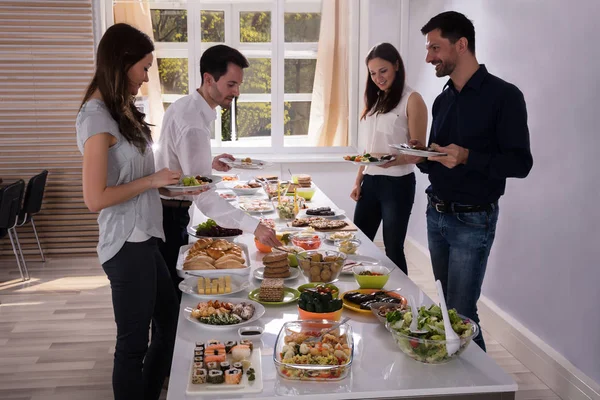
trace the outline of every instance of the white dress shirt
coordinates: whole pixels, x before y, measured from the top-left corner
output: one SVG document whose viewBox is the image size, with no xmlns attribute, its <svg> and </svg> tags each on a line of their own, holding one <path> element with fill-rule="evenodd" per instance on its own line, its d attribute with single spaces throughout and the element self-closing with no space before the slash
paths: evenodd
<svg viewBox="0 0 600 400">
<path fill-rule="evenodd" d="M 182 175 L 210 175 L 212 171 L 212 159 L 210 137 L 210 126 L 216 118 L 216 111 L 210 107 L 206 101 L 195 89 L 191 94 L 179 99 L 168 107 L 164 115 L 161 132 L 155 151 L 155 163 L 157 171 L 166 168 L 182 171 Z M 219 196 L 213 189 L 194 197 L 193 202 L 200 211 L 223 227 L 230 228 L 238 228 L 249 233 L 253 233 L 258 225 L 259 220 L 234 207 L 227 201 Z"/>
<path fill-rule="evenodd" d="M 402 97 L 399 103 L 395 108 L 384 114 L 376 114 L 367 116 L 364 122 L 368 125 L 367 142 L 367 151 L 370 153 L 399 154 L 399 152 L 388 145 L 395 144 L 408 143 L 410 136 L 408 128 L 408 121 L 407 108 L 408 100 L 413 91 L 411 88 L 405 85 Z M 364 171 L 364 174 L 374 175 L 401 176 L 407 175 L 413 172 L 414 168 L 414 164 L 407 164 L 403 165 L 398 165 L 387 168 L 383 168 L 376 166 L 367 166 Z"/>
</svg>

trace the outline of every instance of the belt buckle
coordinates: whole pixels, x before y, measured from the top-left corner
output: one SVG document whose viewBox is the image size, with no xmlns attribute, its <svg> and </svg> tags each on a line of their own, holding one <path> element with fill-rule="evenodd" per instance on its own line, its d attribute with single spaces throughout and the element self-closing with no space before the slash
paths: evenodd
<svg viewBox="0 0 600 400">
<path fill-rule="evenodd" d="M 441 213 L 445 213 L 445 204 L 443 203 L 434 203 L 434 208 L 435 208 L 437 212 Z"/>
</svg>

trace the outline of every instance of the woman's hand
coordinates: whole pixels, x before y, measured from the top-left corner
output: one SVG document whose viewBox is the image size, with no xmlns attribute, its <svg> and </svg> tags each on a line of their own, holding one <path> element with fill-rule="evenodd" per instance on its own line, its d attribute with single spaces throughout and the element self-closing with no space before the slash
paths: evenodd
<svg viewBox="0 0 600 400">
<path fill-rule="evenodd" d="M 357 185 L 356 183 L 352 190 L 350 196 L 354 201 L 358 201 L 360 199 L 361 195 L 361 185 L 359 182 Z"/>
<path fill-rule="evenodd" d="M 158 188 L 179 183 L 181 175 L 181 171 L 172 171 L 167 168 L 163 168 L 163 169 L 153 174 L 148 176 L 152 188 Z"/>
<path fill-rule="evenodd" d="M 213 158 L 212 167 L 214 169 L 218 171 L 225 172 L 231 170 L 231 166 L 219 160 L 222 158 L 233 161 L 236 159 L 230 154 L 224 153 L 219 155 L 218 155 Z"/>
</svg>

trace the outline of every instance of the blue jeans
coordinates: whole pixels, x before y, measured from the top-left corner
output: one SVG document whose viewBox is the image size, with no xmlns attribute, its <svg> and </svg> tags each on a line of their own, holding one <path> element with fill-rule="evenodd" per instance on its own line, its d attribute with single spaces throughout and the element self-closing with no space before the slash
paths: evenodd
<svg viewBox="0 0 600 400">
<path fill-rule="evenodd" d="M 405 176 L 397 177 L 378 175 L 364 175 L 361 188 L 361 196 L 356 205 L 354 217 L 354 222 L 361 231 L 372 241 L 375 237 L 380 224 L 383 219 L 383 236 L 386 254 L 404 273 L 408 274 L 407 265 L 404 252 L 404 244 L 411 212 L 414 201 L 416 182 L 414 172 Z"/>
<path fill-rule="evenodd" d="M 427 220 L 428 242 L 435 279 L 441 282 L 448 308 L 454 308 L 461 314 L 473 320 L 479 324 L 479 319 L 477 311 L 477 302 L 480 296 L 488 258 L 494 239 L 499 210 L 496 202 L 490 211 L 463 213 L 439 213 L 430 204 L 427 209 Z M 474 340 L 485 352 L 485 343 L 481 333 Z"/>
<path fill-rule="evenodd" d="M 152 238 L 147 241 L 138 243 L 126 242 L 118 253 L 111 259 L 102 265 L 111 285 L 113 307 L 117 329 L 117 337 L 114 356 L 113 383 L 114 399 L 119 400 L 138 400 L 159 399 L 164 379 L 170 368 L 172 359 L 178 319 L 178 300 L 168 270 L 158 249 L 158 239 Z M 149 345 L 149 329 L 151 320 L 155 328 Z"/>
</svg>

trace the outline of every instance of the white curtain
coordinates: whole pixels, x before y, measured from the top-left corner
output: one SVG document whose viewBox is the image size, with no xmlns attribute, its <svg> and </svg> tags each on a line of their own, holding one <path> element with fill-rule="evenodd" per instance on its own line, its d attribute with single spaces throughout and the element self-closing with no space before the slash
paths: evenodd
<svg viewBox="0 0 600 400">
<path fill-rule="evenodd" d="M 318 146 L 348 146 L 349 95 L 348 90 L 348 54 L 349 2 L 345 0 L 323 0 L 316 67 L 312 98 L 308 135 L 311 145 Z"/>
<path fill-rule="evenodd" d="M 149 71 L 149 82 L 141 86 L 141 96 L 147 97 L 149 108 L 149 112 L 147 112 L 147 121 L 153 125 L 152 130 L 153 139 L 157 141 L 160 134 L 160 129 L 164 113 L 161 96 L 161 89 L 156 57 Z M 126 23 L 135 27 L 146 34 L 151 38 L 153 38 L 152 24 L 149 5 L 147 2 L 143 1 L 118 3 L 113 6 L 114 23 Z"/>
</svg>

